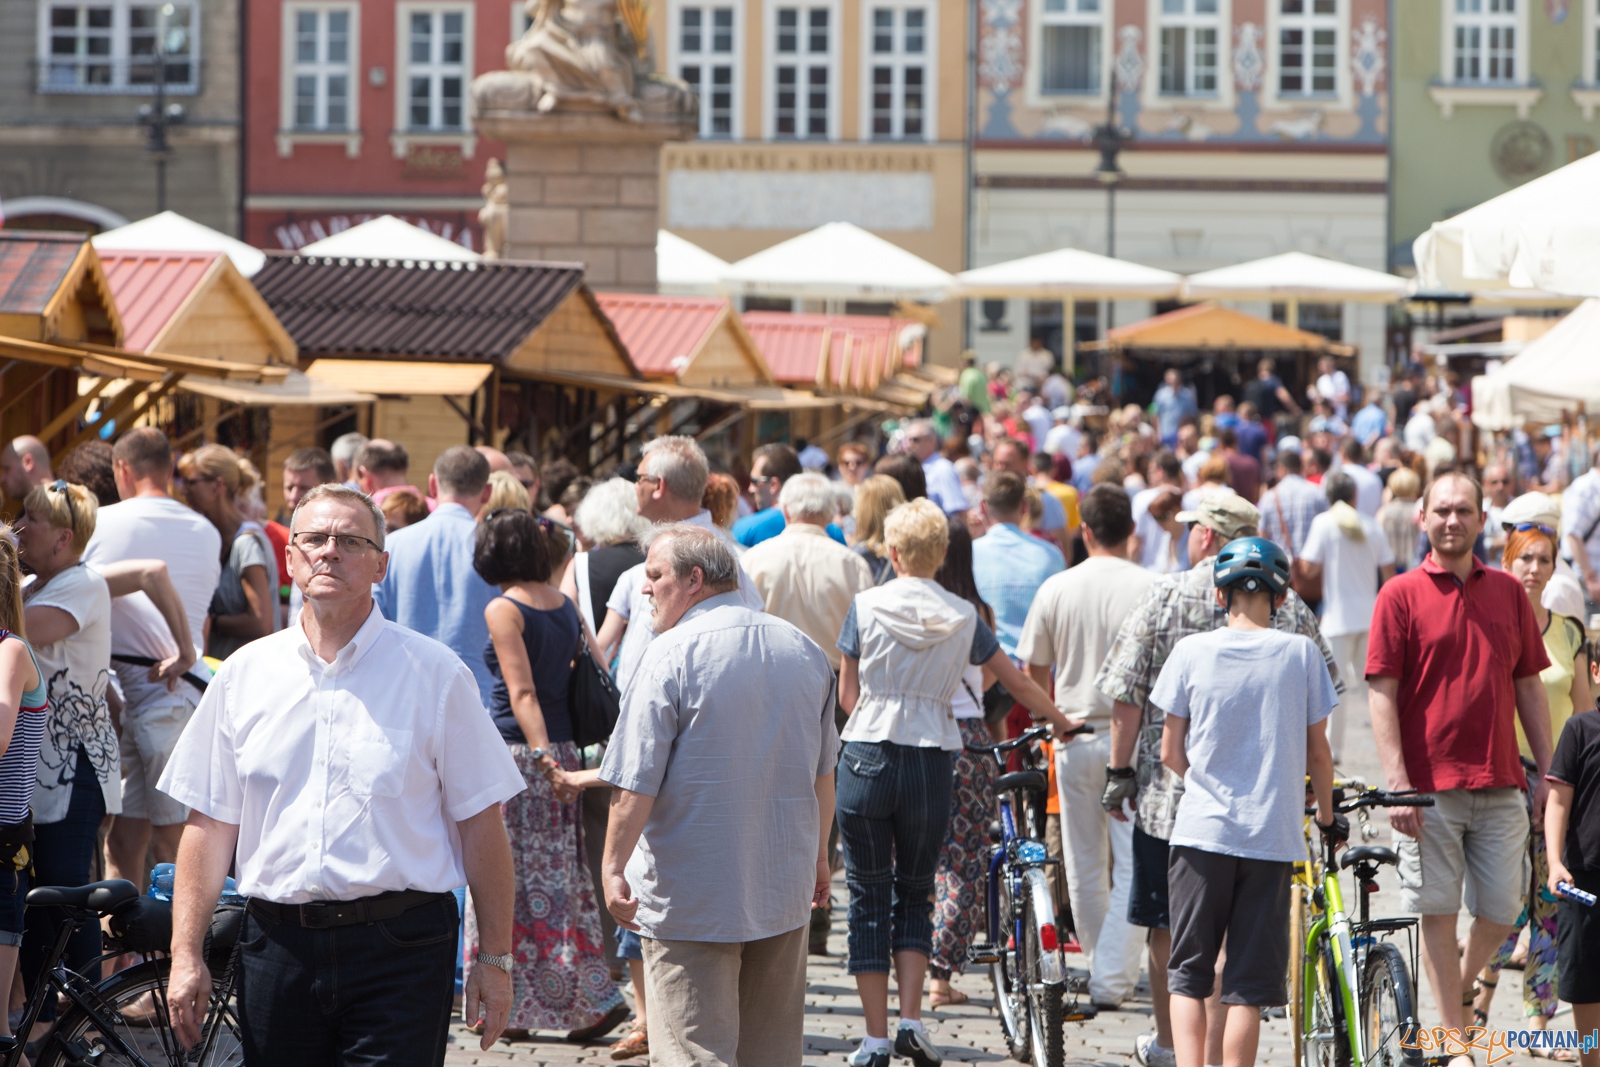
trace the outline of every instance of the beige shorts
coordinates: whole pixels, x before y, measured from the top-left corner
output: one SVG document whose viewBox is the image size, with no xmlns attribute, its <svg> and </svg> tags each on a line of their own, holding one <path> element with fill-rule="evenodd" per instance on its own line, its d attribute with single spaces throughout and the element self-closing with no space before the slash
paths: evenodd
<svg viewBox="0 0 1600 1067">
<path fill-rule="evenodd" d="M 120 746 L 123 780 L 123 817 L 147 820 L 158 826 L 181 824 L 187 820 L 188 808 L 158 790 L 156 785 L 196 705 L 185 693 L 186 686 L 171 695 L 171 701 L 147 706 L 132 714 L 123 714 Z"/>
<path fill-rule="evenodd" d="M 1402 911 L 1426 915 L 1456 915 L 1464 899 L 1470 915 L 1504 925 L 1514 924 L 1522 910 L 1530 877 L 1528 848 L 1529 820 L 1524 791 L 1513 787 L 1478 790 L 1448 790 L 1434 794 L 1435 807 L 1421 809 L 1424 827 L 1419 840 L 1396 833 Z"/>
</svg>

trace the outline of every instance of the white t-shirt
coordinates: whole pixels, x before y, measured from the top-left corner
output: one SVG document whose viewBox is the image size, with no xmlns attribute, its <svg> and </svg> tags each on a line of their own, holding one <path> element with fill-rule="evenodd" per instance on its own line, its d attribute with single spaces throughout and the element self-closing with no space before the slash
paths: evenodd
<svg viewBox="0 0 1600 1067">
<path fill-rule="evenodd" d="M 1053 425 L 1053 417 L 1049 409 L 1041 404 L 1033 404 L 1022 412 L 1022 416 L 1032 432 L 1036 448 L 1043 441 Z"/>
<path fill-rule="evenodd" d="M 1150 513 L 1150 505 L 1158 495 L 1165 491 L 1166 487 L 1154 487 L 1139 491 L 1132 499 L 1132 510 L 1135 523 L 1135 534 L 1140 538 L 1140 565 L 1157 574 L 1169 573 L 1188 569 L 1186 539 L 1179 544 L 1176 560 L 1172 554 L 1172 536 Z"/>
<path fill-rule="evenodd" d="M 24 588 L 26 607 L 52 607 L 65 612 L 78 623 L 78 631 L 63 640 L 33 648 L 48 691 L 49 715 L 41 748 L 32 807 L 36 824 L 59 822 L 67 816 L 80 746 L 86 751 L 99 781 L 108 814 L 121 812 L 119 741 L 111 723 L 105 696 L 109 675 L 112 600 L 106 582 L 97 571 L 80 564 L 57 574 L 41 588 L 36 580 Z"/>
<path fill-rule="evenodd" d="M 1101 731 L 1109 724 L 1113 701 L 1095 687 L 1094 680 L 1127 615 L 1144 599 L 1156 575 L 1129 560 L 1093 555 L 1077 566 L 1048 578 L 1039 589 L 1028 612 L 1016 650 L 1016 657 L 1029 665 L 1055 665 L 1055 703 L 1069 717 L 1085 717 Z"/>
<path fill-rule="evenodd" d="M 1247 631 L 1225 628 L 1180 639 L 1165 663 L 1149 699 L 1170 717 L 1189 719 L 1185 750 L 1190 764 L 1169 844 L 1251 859 L 1292 862 L 1304 858 L 1303 819 L 1308 728 L 1326 718 L 1337 701 L 1328 669 L 1316 645 L 1309 638 L 1272 629 Z"/>
<path fill-rule="evenodd" d="M 1071 457 L 1076 456 L 1083 437 L 1081 432 L 1068 423 L 1061 423 L 1050 428 L 1044 437 L 1041 450 L 1053 456 L 1063 454 Z"/>
<path fill-rule="evenodd" d="M 1341 418 L 1345 418 L 1350 392 L 1350 383 L 1348 377 L 1343 371 L 1336 370 L 1331 374 L 1323 374 L 1317 379 L 1316 388 L 1318 395 L 1332 404 L 1336 412 Z"/>
<path fill-rule="evenodd" d="M 1375 517 L 1382 502 L 1383 483 L 1379 475 L 1360 464 L 1345 462 L 1338 469 L 1349 475 L 1356 485 L 1357 495 L 1355 506 L 1364 516 Z"/>
<path fill-rule="evenodd" d="M 199 642 L 221 570 L 221 536 L 205 517 L 168 497 L 136 497 L 99 509 L 95 532 L 84 553 L 82 561 L 96 568 L 132 559 L 159 559 L 167 564 L 169 576 L 185 608 L 193 641 Z M 157 608 L 142 592 L 114 599 L 111 609 L 111 655 L 124 654 L 163 661 L 176 653 L 169 629 Z M 117 672 L 131 711 L 138 712 L 147 701 L 166 694 L 165 686 L 153 686 L 144 680 L 148 667 L 121 668 Z M 204 664 L 196 663 L 196 676 L 205 677 Z"/>
<path fill-rule="evenodd" d="M 984 713 L 981 703 L 983 693 L 982 666 L 968 664 L 962 672 L 962 685 L 958 686 L 951 699 L 951 705 L 956 719 L 981 719 Z"/>
<path fill-rule="evenodd" d="M 1369 632 L 1378 590 L 1378 568 L 1394 564 L 1393 550 L 1387 537 L 1375 519 L 1363 514 L 1359 516 L 1365 537 L 1359 541 L 1345 534 L 1335 522 L 1331 512 L 1324 512 L 1314 518 L 1300 556 L 1307 561 L 1323 565 L 1321 631 L 1326 637 Z"/>
</svg>

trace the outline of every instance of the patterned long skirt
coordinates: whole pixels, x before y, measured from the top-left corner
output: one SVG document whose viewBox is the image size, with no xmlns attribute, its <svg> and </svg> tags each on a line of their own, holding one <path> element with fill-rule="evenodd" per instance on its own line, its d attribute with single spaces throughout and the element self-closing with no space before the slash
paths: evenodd
<svg viewBox="0 0 1600 1067">
<path fill-rule="evenodd" d="M 599 912 L 582 840 L 581 801 L 559 802 L 537 767 L 526 744 L 513 744 L 508 747 L 529 788 L 501 806 L 513 854 L 515 889 L 513 917 L 513 998 L 508 1029 L 571 1031 L 593 1025 L 623 1000 L 604 959 Z M 475 964 L 480 939 L 475 911 L 469 894 L 465 931 L 467 975 Z M 551 744 L 552 754 L 570 771 L 579 768 L 578 748 L 568 741 Z"/>
<path fill-rule="evenodd" d="M 986 912 L 988 829 L 996 814 L 993 787 L 995 768 L 992 760 L 963 750 L 956 754 L 953 766 L 952 806 L 947 837 L 939 858 L 934 887 L 935 902 L 933 948 L 929 965 L 939 972 L 960 973 L 965 966 L 967 950 L 976 932 L 984 928 Z M 992 742 L 982 719 L 958 719 L 963 744 Z"/>
<path fill-rule="evenodd" d="M 1524 1017 L 1542 1016 L 1548 1019 L 1557 1009 L 1557 900 L 1547 887 L 1549 874 L 1546 844 L 1542 825 L 1533 824 L 1530 833 L 1531 877 L 1524 909 L 1507 939 L 1487 965 L 1486 971 L 1494 981 L 1511 957 L 1524 925 L 1529 928 L 1529 945 L 1523 973 Z"/>
</svg>

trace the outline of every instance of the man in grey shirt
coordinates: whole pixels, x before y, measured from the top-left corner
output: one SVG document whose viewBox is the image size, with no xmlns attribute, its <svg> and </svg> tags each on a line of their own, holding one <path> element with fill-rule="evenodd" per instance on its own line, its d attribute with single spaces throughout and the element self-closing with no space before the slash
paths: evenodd
<svg viewBox="0 0 1600 1067">
<path fill-rule="evenodd" d="M 834 677 L 825 653 L 796 627 L 741 603 L 737 559 L 724 540 L 702 528 L 679 522 L 658 532 L 648 547 L 644 591 L 654 603 L 653 640 L 624 692 L 622 712 L 600 769 L 600 778 L 614 787 L 603 865 L 606 906 L 619 923 L 642 934 L 647 975 L 652 1064 L 674 1067 L 750 1064 L 799 1067 L 802 1053 L 806 947 L 809 909 L 827 900 L 830 875 L 825 846 L 834 809 L 834 771 L 839 743 L 833 719 Z"/>
</svg>

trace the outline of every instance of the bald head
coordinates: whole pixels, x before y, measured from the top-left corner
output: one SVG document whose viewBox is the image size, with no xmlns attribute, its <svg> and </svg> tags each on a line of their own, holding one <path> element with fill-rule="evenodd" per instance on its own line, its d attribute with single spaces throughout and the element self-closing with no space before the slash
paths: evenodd
<svg viewBox="0 0 1600 1067">
<path fill-rule="evenodd" d="M 503 452 L 488 446 L 475 446 L 475 451 L 481 454 L 488 461 L 491 474 L 497 471 L 504 471 L 515 475 L 511 461 Z"/>
<path fill-rule="evenodd" d="M 15 437 L 0 453 L 0 484 L 9 498 L 22 500 L 34 486 L 53 480 L 49 451 L 39 438 L 29 435 Z"/>
</svg>

